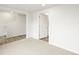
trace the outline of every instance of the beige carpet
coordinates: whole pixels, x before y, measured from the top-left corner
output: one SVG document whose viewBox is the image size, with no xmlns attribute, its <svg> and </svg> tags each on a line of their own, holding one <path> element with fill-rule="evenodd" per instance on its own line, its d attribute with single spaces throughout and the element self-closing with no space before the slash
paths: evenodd
<svg viewBox="0 0 79 59">
<path fill-rule="evenodd" d="M 31 38 L 29 39 L 25 39 L 13 42 L 3 45 L 0 46 L 0 54 L 3 55 L 75 55 L 75 53 L 70 52 L 60 48 L 50 45 L 48 43 L 41 40 L 36 40 Z"/>
</svg>

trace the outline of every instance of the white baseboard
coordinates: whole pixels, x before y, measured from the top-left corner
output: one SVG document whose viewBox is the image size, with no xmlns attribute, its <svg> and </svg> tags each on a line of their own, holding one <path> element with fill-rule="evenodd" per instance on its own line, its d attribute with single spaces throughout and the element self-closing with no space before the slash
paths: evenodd
<svg viewBox="0 0 79 59">
<path fill-rule="evenodd" d="M 79 55 L 79 52 L 78 52 L 74 50 L 69 49 L 56 44 L 53 44 L 54 46 L 64 49 L 71 52 Z M 52 45 L 52 44 L 51 44 L 51 45 Z"/>
</svg>

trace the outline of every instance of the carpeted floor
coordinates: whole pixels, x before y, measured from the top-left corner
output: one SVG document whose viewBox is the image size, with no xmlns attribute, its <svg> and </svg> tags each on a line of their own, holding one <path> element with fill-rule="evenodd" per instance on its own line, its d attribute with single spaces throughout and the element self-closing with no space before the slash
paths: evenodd
<svg viewBox="0 0 79 59">
<path fill-rule="evenodd" d="M 3 55 L 76 55 L 76 54 L 71 52 L 58 47 L 56 47 L 52 45 L 50 45 L 46 42 L 41 40 L 38 40 L 31 38 L 27 39 L 24 39 L 13 42 L 6 44 L 0 46 L 0 54 Z"/>
</svg>

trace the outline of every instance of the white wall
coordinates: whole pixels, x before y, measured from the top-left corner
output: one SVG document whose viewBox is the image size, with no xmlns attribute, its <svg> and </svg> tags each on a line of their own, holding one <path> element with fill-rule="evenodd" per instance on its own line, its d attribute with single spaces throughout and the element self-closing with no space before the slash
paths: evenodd
<svg viewBox="0 0 79 59">
<path fill-rule="evenodd" d="M 48 17 L 44 15 L 40 15 L 39 13 L 36 13 L 36 12 L 35 13 L 30 13 L 28 17 L 30 17 L 28 18 L 28 23 L 30 23 L 28 24 L 28 31 L 27 32 L 28 32 L 29 37 L 31 37 L 36 39 L 39 39 L 39 36 L 40 36 L 40 38 L 44 38 L 44 37 L 47 37 L 47 35 L 48 33 L 47 32 L 48 32 L 47 26 L 48 27 L 48 24 L 47 24 L 48 22 L 47 21 L 48 21 Z M 41 23 L 39 24 L 39 22 Z M 40 19 L 39 16 L 40 16 Z M 30 19 L 29 18 L 30 18 Z M 39 26 L 40 26 L 40 27 Z M 40 35 L 39 34 L 40 34 Z"/>
<path fill-rule="evenodd" d="M 27 25 L 26 30 L 28 36 L 26 37 L 28 38 L 33 37 L 33 33 L 34 27 L 33 29 L 34 24 L 33 13 L 30 13 L 26 16 L 29 17 L 25 20 L 27 21 L 26 24 L 27 24 L 26 27 Z"/>
<path fill-rule="evenodd" d="M 26 34 L 26 22 L 25 15 L 16 14 L 16 17 L 14 21 L 7 24 L 8 28 L 8 35 L 9 37 L 14 36 L 22 35 Z"/>
<path fill-rule="evenodd" d="M 35 13 L 30 13 L 27 15 L 26 24 L 26 36 L 27 34 L 26 38 L 30 38 L 30 37 L 35 39 L 39 39 L 39 17 L 38 19 L 39 15 L 38 14 L 34 12 Z"/>
<path fill-rule="evenodd" d="M 71 51 L 77 53 L 79 53 L 79 5 L 61 5 L 63 6 L 59 6 L 52 8 L 52 9 L 49 13 L 49 43 L 57 46 Z"/>
<path fill-rule="evenodd" d="M 31 37 L 36 38 L 34 39 L 39 39 L 39 15 L 36 13 L 31 14 L 33 15 L 32 23 L 31 26 L 32 24 L 31 31 Z"/>
<path fill-rule="evenodd" d="M 6 36 L 11 37 L 21 35 L 26 34 L 26 16 L 24 15 L 15 13 L 14 15 L 14 13 L 4 12 L 0 12 L 0 29 L 3 29 L 1 30 L 3 31 L 0 30 L 1 33 L 2 31 L 2 34 L 0 33 L 1 35 L 4 34 L 6 31 L 8 35 Z"/>
<path fill-rule="evenodd" d="M 40 38 L 42 38 L 47 37 L 48 33 L 48 16 L 43 14 L 40 14 L 40 20 L 39 18 L 40 23 L 39 21 L 40 25 L 39 28 L 40 26 L 39 30 L 40 34 Z"/>
</svg>

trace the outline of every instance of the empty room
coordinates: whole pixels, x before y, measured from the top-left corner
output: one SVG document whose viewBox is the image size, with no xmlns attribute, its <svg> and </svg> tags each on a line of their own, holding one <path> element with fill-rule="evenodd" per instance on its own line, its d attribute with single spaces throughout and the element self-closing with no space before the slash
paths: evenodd
<svg viewBox="0 0 79 59">
<path fill-rule="evenodd" d="M 79 53 L 79 32 L 78 34 L 79 30 L 79 5 L 77 4 L 0 4 L 0 55 L 78 55 Z"/>
</svg>

